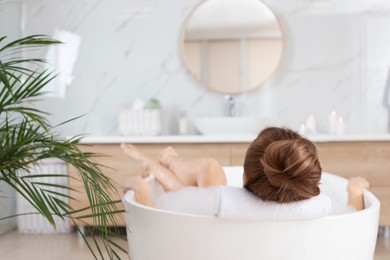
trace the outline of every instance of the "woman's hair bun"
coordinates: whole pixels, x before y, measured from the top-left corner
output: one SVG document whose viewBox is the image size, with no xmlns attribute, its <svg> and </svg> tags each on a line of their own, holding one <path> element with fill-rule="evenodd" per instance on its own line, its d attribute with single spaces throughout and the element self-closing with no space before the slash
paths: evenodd
<svg viewBox="0 0 390 260">
<path fill-rule="evenodd" d="M 321 174 L 321 167 L 317 157 L 316 149 L 311 142 L 303 138 L 291 140 L 282 140 L 273 142 L 266 148 L 263 156 L 261 159 L 261 163 L 264 169 L 264 172 L 271 186 L 278 190 L 279 197 L 277 200 L 280 202 L 294 201 L 312 197 L 318 195 L 319 191 L 318 185 Z"/>
</svg>

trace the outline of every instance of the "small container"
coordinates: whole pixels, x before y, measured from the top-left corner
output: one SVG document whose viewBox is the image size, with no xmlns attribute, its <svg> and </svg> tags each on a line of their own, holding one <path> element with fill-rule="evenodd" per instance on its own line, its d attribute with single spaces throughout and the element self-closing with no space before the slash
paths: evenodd
<svg viewBox="0 0 390 260">
<path fill-rule="evenodd" d="M 122 109 L 119 114 L 118 119 L 119 120 L 118 125 L 118 131 L 120 135 L 126 136 L 133 135 L 148 136 L 159 135 L 161 132 L 161 109 L 143 109 L 137 110 L 129 108 L 126 109 Z"/>
</svg>

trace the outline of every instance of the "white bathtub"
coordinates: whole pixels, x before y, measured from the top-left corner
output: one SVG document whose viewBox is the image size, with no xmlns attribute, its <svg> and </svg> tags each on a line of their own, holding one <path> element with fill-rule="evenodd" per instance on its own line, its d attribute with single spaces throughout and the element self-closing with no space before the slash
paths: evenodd
<svg viewBox="0 0 390 260">
<path fill-rule="evenodd" d="M 334 260 L 338 259 L 365 260 L 373 259 L 377 237 L 380 203 L 372 193 L 368 192 L 364 193 L 366 209 L 358 212 L 345 213 L 309 221 L 267 222 L 263 221 L 255 222 L 250 222 L 223 220 L 213 217 L 176 213 L 143 206 L 134 201 L 134 195 L 130 190 L 123 198 L 126 209 L 127 234 L 129 242 L 129 251 L 132 260 L 250 260 L 254 259 L 297 260 L 319 260 L 323 259 Z M 331 174 L 323 174 L 321 190 L 332 198 L 332 204 L 340 200 L 347 203 L 346 180 Z M 240 186 L 242 167 L 227 167 L 228 184 L 236 186 Z"/>
</svg>

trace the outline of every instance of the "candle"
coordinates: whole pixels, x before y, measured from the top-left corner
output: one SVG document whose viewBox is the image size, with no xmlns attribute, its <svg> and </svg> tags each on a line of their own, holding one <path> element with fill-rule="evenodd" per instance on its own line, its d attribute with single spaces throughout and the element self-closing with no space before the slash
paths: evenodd
<svg viewBox="0 0 390 260">
<path fill-rule="evenodd" d="M 306 126 L 303 122 L 301 125 L 300 123 L 300 129 L 299 127 L 298 133 L 301 135 L 305 135 L 306 133 Z"/>
<path fill-rule="evenodd" d="M 310 115 L 306 120 L 306 133 L 309 134 L 313 134 L 317 133 L 316 126 L 316 121 L 314 116 L 312 115 Z"/>
<path fill-rule="evenodd" d="M 328 133 L 331 134 L 335 134 L 337 132 L 337 128 L 338 120 L 337 115 L 335 111 L 332 111 L 330 115 L 329 116 L 329 124 Z"/>
<path fill-rule="evenodd" d="M 346 124 L 343 118 L 341 117 L 339 117 L 337 122 L 336 131 L 337 134 L 345 134 L 346 130 Z"/>
</svg>

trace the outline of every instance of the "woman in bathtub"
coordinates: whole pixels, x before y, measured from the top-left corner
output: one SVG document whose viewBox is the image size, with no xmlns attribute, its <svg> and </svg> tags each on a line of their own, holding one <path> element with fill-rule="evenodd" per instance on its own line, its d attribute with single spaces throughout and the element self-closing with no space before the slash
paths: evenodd
<svg viewBox="0 0 390 260">
<path fill-rule="evenodd" d="M 319 184 L 322 172 L 315 145 L 290 129 L 271 127 L 263 130 L 252 143 L 246 153 L 244 164 L 243 185 L 245 189 L 226 187 L 226 178 L 223 169 L 215 159 L 209 158 L 202 158 L 194 160 L 182 160 L 170 146 L 160 153 L 159 162 L 154 161 L 144 155 L 132 145 L 121 144 L 121 148 L 127 155 L 142 164 L 145 174 L 154 176 L 166 192 L 158 201 L 153 201 L 149 187 L 140 176 L 131 177 L 124 186 L 125 190 L 133 189 L 136 201 L 142 204 L 176 211 L 229 217 L 237 211 L 258 211 L 251 218 L 268 219 L 277 218 L 281 220 L 302 220 L 320 217 L 330 214 L 330 200 L 320 193 Z M 358 211 L 364 208 L 363 191 L 370 185 L 362 178 L 351 178 L 348 185 L 348 204 Z M 228 204 L 238 204 L 233 206 Z"/>
</svg>

